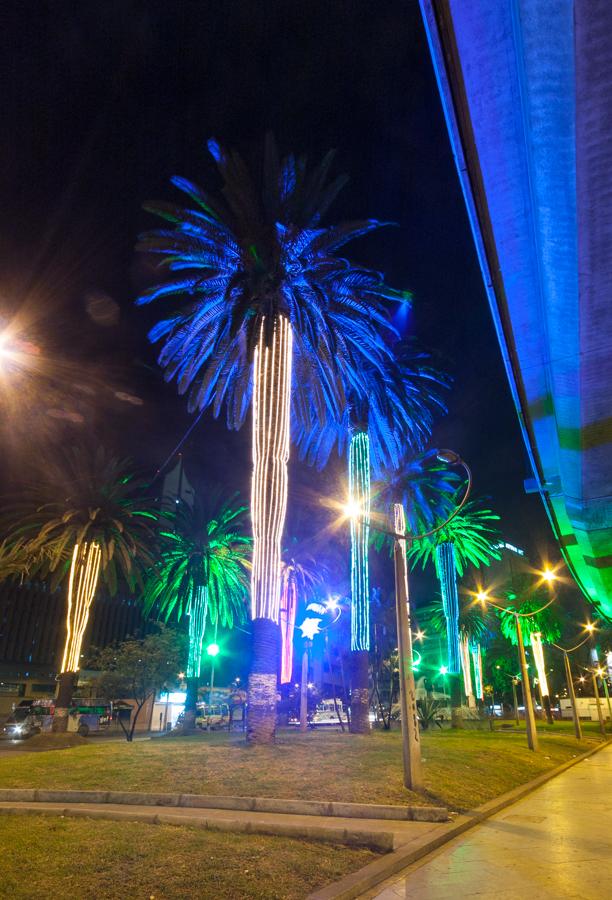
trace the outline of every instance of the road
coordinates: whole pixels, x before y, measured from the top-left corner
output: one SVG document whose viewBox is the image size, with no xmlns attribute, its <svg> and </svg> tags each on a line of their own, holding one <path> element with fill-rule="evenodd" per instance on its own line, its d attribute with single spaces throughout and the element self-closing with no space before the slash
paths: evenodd
<svg viewBox="0 0 612 900">
<path fill-rule="evenodd" d="M 362 899 L 395 900 L 406 897 L 422 900 L 456 900 L 461 897 L 479 897 L 497 900 L 601 900 L 612 895 L 612 747 L 608 747 L 549 782 L 525 798 L 363 895 Z"/>
</svg>

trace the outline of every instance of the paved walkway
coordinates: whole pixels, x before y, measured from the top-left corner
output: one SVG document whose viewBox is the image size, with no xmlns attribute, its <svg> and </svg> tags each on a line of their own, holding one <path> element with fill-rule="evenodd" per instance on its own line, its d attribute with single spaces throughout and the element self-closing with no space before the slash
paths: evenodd
<svg viewBox="0 0 612 900">
<path fill-rule="evenodd" d="M 578 764 L 512 806 L 363 895 L 363 899 L 394 900 L 405 897 L 427 900 L 451 900 L 473 896 L 498 900 L 554 900 L 569 898 L 576 900 L 601 900 L 612 895 L 612 746 Z"/>
</svg>

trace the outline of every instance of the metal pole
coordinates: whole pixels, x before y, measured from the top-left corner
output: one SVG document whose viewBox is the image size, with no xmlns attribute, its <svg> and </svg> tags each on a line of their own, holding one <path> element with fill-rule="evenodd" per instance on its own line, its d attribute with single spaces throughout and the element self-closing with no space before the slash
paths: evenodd
<svg viewBox="0 0 612 900">
<path fill-rule="evenodd" d="M 304 732 L 307 731 L 307 716 L 308 700 L 307 695 L 308 673 L 308 642 L 305 641 L 302 659 L 301 680 L 300 705 L 300 731 Z"/>
<path fill-rule="evenodd" d="M 531 689 L 527 668 L 525 650 L 519 616 L 515 614 L 515 620 L 516 624 L 520 667 L 525 709 L 525 715 L 527 739 L 529 749 L 535 752 L 539 751 L 539 745 L 536 727 Z"/>
<path fill-rule="evenodd" d="M 575 736 L 577 740 L 581 740 L 582 736 L 581 724 L 578 713 L 570 661 L 567 652 L 563 652 L 566 677 L 567 688 L 572 710 L 573 721 L 574 725 Z"/>
<path fill-rule="evenodd" d="M 423 787 L 420 740 L 413 667 L 412 640 L 409 615 L 409 588 L 405 541 L 396 539 L 394 545 L 394 559 L 399 667 L 400 699 L 404 777 L 404 786 L 415 791 Z M 394 517 L 395 533 L 405 534 L 405 518 L 402 504 L 394 504 Z"/>
<path fill-rule="evenodd" d="M 517 684 L 516 679 L 513 678 L 512 681 L 513 701 L 514 705 L 514 711 L 515 721 L 517 726 L 520 724 L 518 706 L 517 692 L 516 688 Z"/>
<path fill-rule="evenodd" d="M 605 724 L 601 707 L 600 698 L 597 682 L 597 677 L 595 671 L 592 674 L 592 680 L 595 698 L 597 707 L 600 729 L 601 733 L 605 736 L 606 733 L 605 728 Z"/>
<path fill-rule="evenodd" d="M 609 693 L 608 686 L 606 678 L 602 676 L 602 682 L 604 689 L 605 694 L 608 708 L 608 713 L 612 723 L 612 708 Z"/>
</svg>

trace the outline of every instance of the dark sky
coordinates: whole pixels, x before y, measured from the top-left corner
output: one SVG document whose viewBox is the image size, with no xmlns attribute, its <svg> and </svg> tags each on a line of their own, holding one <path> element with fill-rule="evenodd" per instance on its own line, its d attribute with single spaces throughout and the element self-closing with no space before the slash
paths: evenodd
<svg viewBox="0 0 612 900">
<path fill-rule="evenodd" d="M 3 9 L 0 168 L 0 308 L 39 345 L 50 374 L 19 381 L 18 390 L 3 378 L 5 471 L 15 477 L 57 447 L 83 435 L 110 443 L 155 471 L 190 424 L 183 400 L 162 379 L 144 335 L 161 308 L 144 311 L 133 308 L 134 295 L 151 279 L 150 262 L 134 258 L 136 233 L 153 223 L 141 207 L 146 200 L 171 197 L 168 177 L 176 173 L 214 185 L 214 169 L 204 150 L 210 135 L 249 154 L 270 128 L 284 150 L 307 151 L 315 160 L 331 147 L 337 148 L 337 167 L 352 179 L 332 213 L 335 219 L 368 216 L 399 223 L 354 248 L 352 255 L 384 272 L 390 283 L 415 292 L 410 328 L 455 379 L 447 418 L 438 425 L 433 442 L 455 448 L 474 466 L 476 493 L 489 495 L 508 539 L 535 552 L 551 539 L 539 497 L 524 495 L 523 480 L 529 472 L 473 247 L 416 0 L 286 3 L 267 0 L 200 2 L 23 0 Z M 249 478 L 249 427 L 236 436 L 206 415 L 185 448 L 193 475 L 246 491 Z M 309 484 L 323 484 L 293 465 L 293 509 L 308 501 Z M 324 479 L 328 487 L 337 483 L 336 466 Z"/>
</svg>

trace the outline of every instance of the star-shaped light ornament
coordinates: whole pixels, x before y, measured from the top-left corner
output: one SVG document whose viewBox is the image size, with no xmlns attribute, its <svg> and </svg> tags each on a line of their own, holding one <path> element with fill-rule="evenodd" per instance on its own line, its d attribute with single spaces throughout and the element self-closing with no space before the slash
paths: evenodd
<svg viewBox="0 0 612 900">
<path fill-rule="evenodd" d="M 302 633 L 302 637 L 305 639 L 313 640 L 314 636 L 320 633 L 320 624 L 322 620 L 319 618 L 306 617 L 303 623 L 298 626 Z"/>
</svg>

